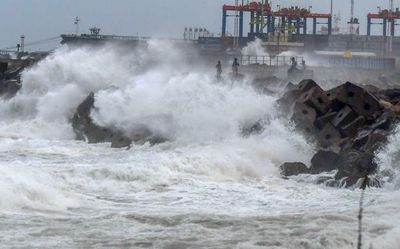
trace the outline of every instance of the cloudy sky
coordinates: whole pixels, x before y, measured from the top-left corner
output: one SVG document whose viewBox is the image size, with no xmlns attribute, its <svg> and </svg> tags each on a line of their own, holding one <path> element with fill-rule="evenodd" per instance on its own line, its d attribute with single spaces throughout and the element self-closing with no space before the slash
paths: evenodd
<svg viewBox="0 0 400 249">
<path fill-rule="evenodd" d="M 0 0 L 0 14 L 1 18 L 0 27 L 2 34 L 0 38 L 0 48 L 12 47 L 19 42 L 19 36 L 24 33 L 27 43 L 39 40 L 58 36 L 63 33 L 74 33 L 75 27 L 73 23 L 76 16 L 81 19 L 80 30 L 85 33 L 89 27 L 96 26 L 101 28 L 103 34 L 133 35 L 175 37 L 182 37 L 184 27 L 205 27 L 215 33 L 219 33 L 221 29 L 221 9 L 223 4 L 234 4 L 235 0 Z M 365 32 L 366 13 L 371 12 L 376 12 L 377 6 L 389 7 L 389 0 L 356 0 L 356 15 L 361 19 L 361 32 Z M 330 6 L 330 0 L 272 0 L 272 5 L 276 8 L 277 3 L 283 6 L 297 5 L 304 7 L 312 5 L 315 12 L 329 12 Z M 350 0 L 334 0 L 334 13 L 341 13 L 343 26 L 349 16 L 350 10 Z M 395 0 L 395 6 L 400 6 L 400 0 Z M 47 44 L 48 47 L 56 44 Z"/>
</svg>

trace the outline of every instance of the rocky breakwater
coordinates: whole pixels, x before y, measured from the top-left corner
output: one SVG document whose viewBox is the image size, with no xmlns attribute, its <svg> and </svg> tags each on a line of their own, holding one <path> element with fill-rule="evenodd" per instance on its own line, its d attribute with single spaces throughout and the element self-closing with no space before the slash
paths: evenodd
<svg viewBox="0 0 400 249">
<path fill-rule="evenodd" d="M 286 89 L 282 97 L 278 100 L 278 104 L 285 113 L 290 113 L 290 119 L 294 122 L 296 129 L 303 132 L 311 142 L 316 144 L 318 151 L 313 157 L 309 166 L 296 162 L 289 162 L 281 165 L 281 175 L 290 176 L 300 174 L 318 174 L 324 172 L 336 170 L 335 178 L 328 181 L 331 185 L 348 187 L 354 185 L 360 179 L 377 172 L 378 168 L 373 156 L 387 142 L 388 136 L 400 116 L 400 91 L 395 89 L 389 90 L 380 90 L 376 88 L 369 91 L 355 84 L 348 82 L 325 92 L 314 80 L 303 80 L 297 85 L 292 85 Z M 369 182 L 374 185 L 379 186 L 379 180 Z"/>
<path fill-rule="evenodd" d="M 21 83 L 21 73 L 26 69 L 33 66 L 48 55 L 48 53 L 36 53 L 34 54 L 29 54 L 21 58 L 15 59 L 7 58 L 0 58 L 0 98 L 8 99 L 14 97 L 21 88 L 22 84 Z"/>
<path fill-rule="evenodd" d="M 148 142 L 152 145 L 166 141 L 166 139 L 158 135 L 156 135 L 147 128 L 143 126 L 133 128 L 129 133 L 123 131 L 115 127 L 103 127 L 95 123 L 90 115 L 95 106 L 95 93 L 91 92 L 77 108 L 71 121 L 73 129 L 76 135 L 76 139 L 86 141 L 89 143 L 104 143 L 109 142 L 113 148 L 121 148 L 125 147 L 129 148 L 134 143 L 142 144 Z"/>
<path fill-rule="evenodd" d="M 6 62 L 0 62 L 0 97 L 6 98 L 10 98 L 14 96 L 19 90 L 21 87 L 20 73 L 29 65 L 26 63 L 22 63 L 19 65 L 14 65 L 10 63 Z"/>
</svg>

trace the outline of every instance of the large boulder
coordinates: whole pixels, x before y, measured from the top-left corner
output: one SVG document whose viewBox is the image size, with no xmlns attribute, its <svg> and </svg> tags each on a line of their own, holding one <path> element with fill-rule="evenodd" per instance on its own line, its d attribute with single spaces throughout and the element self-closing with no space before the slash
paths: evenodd
<svg viewBox="0 0 400 249">
<path fill-rule="evenodd" d="M 375 173 L 377 169 L 377 165 L 374 159 L 374 154 L 352 150 L 346 153 L 343 153 L 338 163 L 338 171 L 335 177 L 338 180 L 343 180 L 346 187 L 354 185 L 360 179 L 365 178 L 365 176 Z"/>
<path fill-rule="evenodd" d="M 12 79 L 10 80 L 0 80 L 0 97 L 6 98 L 10 98 L 16 95 L 16 94 L 20 89 L 22 85 L 21 84 L 19 79 Z"/>
<path fill-rule="evenodd" d="M 304 164 L 299 162 L 287 162 L 280 166 L 280 171 L 283 176 L 291 176 L 301 174 L 309 174 L 310 172 L 309 168 Z"/>
<path fill-rule="evenodd" d="M 343 103 L 351 107 L 354 112 L 367 118 L 372 119 L 376 118 L 381 109 L 381 107 L 378 99 L 373 95 L 366 90 L 361 87 L 347 81 L 346 83 L 330 91 L 330 97 L 334 98 Z"/>
<path fill-rule="evenodd" d="M 85 140 L 89 143 L 94 143 L 111 142 L 113 147 L 128 147 L 131 145 L 132 141 L 128 138 L 122 134 L 122 132 L 95 124 L 90 116 L 92 108 L 94 107 L 95 96 L 92 91 L 78 107 L 72 119 L 72 126 L 74 130 L 76 135 L 76 139 L 81 140 Z"/>
<path fill-rule="evenodd" d="M 95 103 L 95 95 L 92 91 L 77 108 L 72 120 L 72 126 L 78 140 L 84 140 L 90 143 L 97 143 L 110 142 L 113 148 L 129 147 L 133 143 L 142 143 L 149 142 L 151 145 L 167 141 L 163 137 L 154 135 L 149 129 L 143 126 L 139 127 L 135 127 L 128 133 L 124 132 L 113 127 L 103 127 L 94 123 L 90 115 Z"/>
<path fill-rule="evenodd" d="M 330 151 L 323 150 L 319 150 L 313 157 L 311 160 L 311 164 L 310 171 L 313 174 L 318 174 L 324 172 L 331 171 L 337 169 L 338 165 L 338 163 L 341 159 L 340 155 L 334 152 Z"/>
</svg>

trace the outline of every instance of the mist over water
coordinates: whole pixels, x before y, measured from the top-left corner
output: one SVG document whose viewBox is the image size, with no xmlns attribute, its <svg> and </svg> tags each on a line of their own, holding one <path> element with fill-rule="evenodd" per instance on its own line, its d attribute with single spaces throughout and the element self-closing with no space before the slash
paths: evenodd
<svg viewBox="0 0 400 249">
<path fill-rule="evenodd" d="M 0 238 L 4 243 L 0 247 L 79 248 L 85 247 L 108 248 L 122 247 L 141 248 L 355 248 L 359 191 L 350 189 L 337 189 L 315 184 L 318 176 L 281 179 L 278 168 L 283 162 L 299 161 L 308 164 L 315 150 L 291 125 L 275 106 L 276 97 L 260 94 L 250 86 L 249 80 L 233 83 L 226 74 L 221 82 L 216 80 L 213 64 L 208 69 L 193 64 L 193 55 L 167 42 L 155 40 L 136 50 L 110 46 L 98 48 L 61 48 L 35 66 L 25 71 L 22 76 L 23 88 L 14 98 L 0 101 Z M 76 141 L 69 121 L 77 107 L 91 91 L 95 92 L 95 108 L 91 115 L 96 124 L 115 127 L 128 134 L 135 128 L 144 126 L 168 139 L 166 143 L 154 146 L 148 144 L 134 145 L 130 150 L 111 149 L 109 144 L 88 144 L 83 141 Z M 398 208 L 400 197 L 394 180 L 382 189 L 372 189 L 366 193 L 366 244 L 379 248 L 397 248 L 400 232 L 396 227 L 399 216 Z M 377 155 L 383 168 L 395 170 L 399 139 L 396 132 L 387 148 Z M 242 128 L 260 121 L 265 129 L 258 134 L 242 136 Z"/>
</svg>

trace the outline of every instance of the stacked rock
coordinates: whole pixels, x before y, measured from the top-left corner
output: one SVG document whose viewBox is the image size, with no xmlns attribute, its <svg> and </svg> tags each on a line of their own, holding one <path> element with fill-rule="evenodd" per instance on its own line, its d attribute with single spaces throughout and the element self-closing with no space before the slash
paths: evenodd
<svg viewBox="0 0 400 249">
<path fill-rule="evenodd" d="M 385 91 L 373 94 L 361 87 L 349 82 L 325 92 L 314 80 L 303 80 L 297 86 L 293 85 L 277 102 L 284 112 L 291 113 L 290 119 L 295 123 L 297 129 L 302 131 L 307 137 L 315 142 L 320 150 L 316 154 L 311 161 L 311 165 L 305 173 L 317 174 L 326 171 L 337 170 L 335 180 L 340 181 L 346 186 L 350 186 L 367 175 L 375 173 L 378 167 L 374 159 L 374 154 L 387 142 L 387 138 L 395 122 L 399 116 L 395 111 L 394 104 L 387 101 Z M 292 175 L 299 171 L 297 164 L 295 170 L 290 170 L 290 164 L 281 165 L 281 173 L 286 176 Z"/>
</svg>

